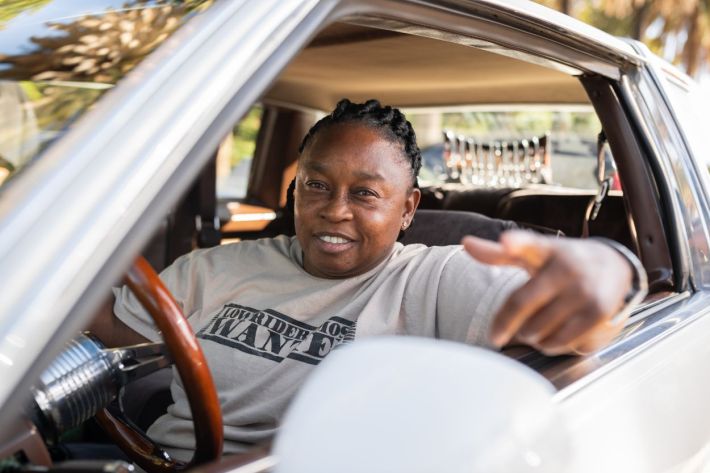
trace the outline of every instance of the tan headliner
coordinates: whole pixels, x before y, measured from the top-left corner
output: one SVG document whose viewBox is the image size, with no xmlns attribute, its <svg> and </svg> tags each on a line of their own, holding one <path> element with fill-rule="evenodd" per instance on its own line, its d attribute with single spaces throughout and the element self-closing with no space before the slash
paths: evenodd
<svg viewBox="0 0 710 473">
<path fill-rule="evenodd" d="M 471 104 L 546 103 L 589 103 L 586 93 L 576 78 L 555 70 L 475 48 L 428 38 L 343 24 L 335 24 L 325 29 L 289 65 L 265 97 L 274 101 L 328 111 L 341 98 L 346 97 L 359 101 L 375 97 L 385 103 L 403 107 L 465 105 Z"/>
</svg>

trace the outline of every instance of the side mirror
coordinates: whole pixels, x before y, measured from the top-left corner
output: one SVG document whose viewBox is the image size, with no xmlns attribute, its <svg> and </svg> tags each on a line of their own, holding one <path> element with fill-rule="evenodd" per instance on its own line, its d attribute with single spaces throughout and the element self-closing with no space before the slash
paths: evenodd
<svg viewBox="0 0 710 473">
<path fill-rule="evenodd" d="M 571 472 L 571 447 L 564 423 L 553 399 L 554 389 L 547 380 L 529 368 L 498 353 L 457 343 L 410 337 L 378 337 L 357 342 L 338 349 L 322 362 L 305 384 L 288 410 L 275 442 L 274 453 L 278 460 L 276 473 L 307 472 L 449 472 Z"/>
</svg>

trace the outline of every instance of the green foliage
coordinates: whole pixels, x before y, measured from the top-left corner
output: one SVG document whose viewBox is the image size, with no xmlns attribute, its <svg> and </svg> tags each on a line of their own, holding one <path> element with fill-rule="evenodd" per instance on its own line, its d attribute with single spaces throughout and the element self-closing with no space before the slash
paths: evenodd
<svg viewBox="0 0 710 473">
<path fill-rule="evenodd" d="M 621 18 L 607 15 L 602 11 L 587 4 L 587 7 L 582 9 L 578 17 L 582 21 L 592 25 L 610 34 L 617 36 L 628 37 L 631 35 L 632 27 L 632 17 L 628 16 Z"/>
<path fill-rule="evenodd" d="M 239 123 L 235 128 L 234 133 L 233 150 L 230 163 L 232 167 L 236 167 L 243 159 L 249 159 L 253 157 L 255 149 L 256 141 L 261 121 L 263 110 L 260 105 L 254 105 L 244 118 Z"/>
<path fill-rule="evenodd" d="M 26 11 L 36 11 L 53 0 L 0 0 L 0 30 L 7 23 L 17 16 Z"/>
<path fill-rule="evenodd" d="M 697 76 L 709 71 L 710 47 L 710 0 L 702 0 L 536 0 L 541 4 L 560 10 L 566 6 L 574 17 L 616 36 L 629 37 L 641 40 L 656 54 L 683 68 L 690 76 Z"/>
<path fill-rule="evenodd" d="M 18 84 L 28 99 L 33 102 L 38 100 L 42 97 L 42 93 L 39 89 L 38 85 L 36 83 L 28 81 L 22 81 Z"/>
<path fill-rule="evenodd" d="M 76 118 L 85 113 L 104 91 L 90 88 L 74 88 L 57 86 L 49 84 L 22 82 L 24 91 L 35 89 L 35 93 L 41 94 L 39 99 L 33 99 L 29 96 L 32 101 L 40 130 L 58 132 L 70 125 Z"/>
<path fill-rule="evenodd" d="M 460 133 L 484 139 L 497 139 L 525 137 L 544 134 L 550 131 L 588 135 L 597 134 L 600 128 L 599 121 L 594 113 L 588 112 L 526 110 L 522 111 L 501 111 L 489 112 L 485 111 L 450 113 L 444 113 L 442 117 L 442 127 Z M 413 117 L 414 123 L 417 117 Z"/>
</svg>

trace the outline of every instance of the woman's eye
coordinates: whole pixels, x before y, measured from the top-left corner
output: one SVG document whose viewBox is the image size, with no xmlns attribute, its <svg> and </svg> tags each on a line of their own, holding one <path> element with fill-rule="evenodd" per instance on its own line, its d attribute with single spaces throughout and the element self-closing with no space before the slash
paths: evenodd
<svg viewBox="0 0 710 473">
<path fill-rule="evenodd" d="M 377 195 L 374 191 L 367 189 L 360 189 L 356 191 L 355 190 L 355 194 L 359 196 L 366 197 L 377 197 Z"/>
<path fill-rule="evenodd" d="M 310 181 L 306 183 L 306 187 L 313 189 L 320 190 L 324 190 L 327 188 L 326 187 L 323 183 L 315 181 Z"/>
</svg>

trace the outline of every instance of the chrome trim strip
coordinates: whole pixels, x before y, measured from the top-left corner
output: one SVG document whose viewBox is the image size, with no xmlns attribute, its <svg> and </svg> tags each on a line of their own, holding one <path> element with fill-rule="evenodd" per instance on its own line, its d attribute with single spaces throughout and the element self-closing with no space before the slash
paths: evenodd
<svg viewBox="0 0 710 473">
<path fill-rule="evenodd" d="M 644 56 L 638 54 L 624 41 L 588 24 L 538 3 L 519 0 L 479 0 L 479 3 L 484 3 L 500 11 L 505 11 L 511 16 L 518 19 L 521 23 L 519 27 L 540 33 L 539 28 L 544 28 L 547 36 L 561 35 L 581 46 L 590 47 L 603 52 L 608 55 L 618 57 L 624 61 L 639 65 L 645 62 Z"/>
<path fill-rule="evenodd" d="M 278 461 L 276 457 L 272 455 L 270 455 L 263 458 L 259 459 L 247 464 L 228 470 L 229 473 L 262 473 L 272 471 L 274 467 L 278 466 Z"/>
<path fill-rule="evenodd" d="M 633 320 L 624 330 L 618 341 L 592 355 L 580 358 L 570 357 L 561 357 L 553 365 L 541 370 L 542 374 L 559 390 L 555 395 L 556 401 L 561 401 L 601 378 L 648 348 L 654 346 L 661 340 L 691 324 L 700 318 L 710 316 L 710 293 L 696 293 L 692 295 L 686 292 L 669 297 L 650 309 L 649 313 L 643 313 L 641 319 Z"/>
<path fill-rule="evenodd" d="M 597 354 L 586 356 L 565 356 L 551 357 L 544 355 L 530 347 L 517 345 L 504 349 L 503 354 L 523 363 L 545 375 L 551 382 L 556 374 L 580 363 Z M 672 294 L 666 297 L 642 305 L 634 309 L 624 328 L 613 343 L 618 343 L 633 333 L 638 331 L 638 327 L 642 321 L 671 305 L 688 297 L 690 292 L 679 294 Z M 561 389 L 565 384 L 555 385 Z"/>
<path fill-rule="evenodd" d="M 618 89 L 624 104 L 630 110 L 633 123 L 642 135 L 639 139 L 649 152 L 649 162 L 653 171 L 660 174 L 660 180 L 656 174 L 654 179 L 661 194 L 663 204 L 670 207 L 667 211 L 668 222 L 666 226 L 669 248 L 673 259 L 675 278 L 680 281 L 681 287 L 678 289 L 686 289 L 690 274 L 691 253 L 680 200 L 678 196 L 678 182 L 670 166 L 661 149 L 657 134 L 652 133 L 649 127 L 650 118 L 641 108 L 639 104 L 646 101 L 637 88 L 632 85 L 628 76 L 623 76 Z M 635 74 L 644 74 L 644 70 L 638 70 Z"/>
<path fill-rule="evenodd" d="M 627 43 L 600 31 L 592 32 L 594 28 L 545 7 L 528 2 L 467 2 L 457 1 L 439 2 L 421 1 L 399 2 L 392 0 L 370 0 L 362 5 L 353 5 L 351 16 L 342 17 L 340 21 L 419 35 L 476 47 L 503 54 L 517 53 L 516 58 L 537 63 L 548 60 L 544 66 L 556 68 L 563 65 L 615 79 L 620 77 L 619 69 L 645 63 L 645 58 L 634 51 Z M 550 21 L 551 16 L 561 20 L 561 26 Z"/>
</svg>

